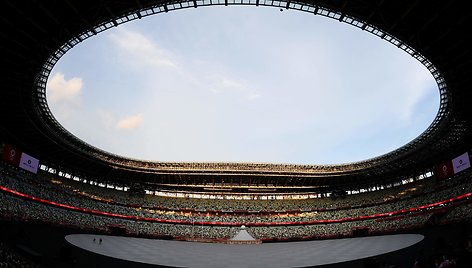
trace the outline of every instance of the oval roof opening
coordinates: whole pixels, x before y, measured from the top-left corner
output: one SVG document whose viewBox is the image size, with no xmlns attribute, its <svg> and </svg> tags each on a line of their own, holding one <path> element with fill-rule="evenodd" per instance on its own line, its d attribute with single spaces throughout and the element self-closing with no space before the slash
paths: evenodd
<svg viewBox="0 0 472 268">
<path fill-rule="evenodd" d="M 175 11 L 130 22 L 108 30 L 84 41 L 65 54 L 54 67 L 48 80 L 47 89 L 48 104 L 56 119 L 70 132 L 89 144 L 114 154 L 137 159 L 170 162 L 251 162 L 305 164 L 340 164 L 365 160 L 390 152 L 408 143 L 427 129 L 436 116 L 439 106 L 439 92 L 435 80 L 424 66 L 402 50 L 376 36 L 344 23 L 307 13 L 281 9 L 257 7 L 210 7 Z"/>
</svg>

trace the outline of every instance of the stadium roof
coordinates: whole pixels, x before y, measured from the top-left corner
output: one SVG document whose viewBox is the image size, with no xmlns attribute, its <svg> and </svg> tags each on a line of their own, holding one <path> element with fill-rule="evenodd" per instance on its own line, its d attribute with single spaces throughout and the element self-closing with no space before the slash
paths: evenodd
<svg viewBox="0 0 472 268">
<path fill-rule="evenodd" d="M 299 1 L 227 0 L 171 1 L 71 1 L 19 1 L 7 0 L 2 2 L 2 25 L 0 50 L 3 64 L 1 74 L 3 88 L 0 92 L 0 140 L 19 148 L 51 167 L 59 167 L 63 170 L 74 174 L 117 183 L 140 182 L 152 183 L 159 187 L 181 188 L 185 190 L 184 185 L 196 185 L 229 184 L 245 191 L 254 186 L 277 187 L 285 186 L 293 190 L 302 191 L 315 188 L 334 188 L 375 184 L 380 181 L 386 182 L 431 171 L 433 166 L 471 149 L 471 129 L 472 119 L 470 109 L 471 94 L 469 88 L 472 76 L 472 59 L 470 46 L 465 39 L 471 24 L 465 1 Z M 434 122 L 423 134 L 403 147 L 381 156 L 364 161 L 339 165 L 320 166 L 315 163 L 304 165 L 287 165 L 264 163 L 171 163 L 149 162 L 126 158 L 108 153 L 83 142 L 59 125 L 50 112 L 46 102 L 45 88 L 49 73 L 59 58 L 78 43 L 107 29 L 128 21 L 181 8 L 193 8 L 210 4 L 274 6 L 283 9 L 296 9 L 335 19 L 358 27 L 392 43 L 424 64 L 430 71 L 438 83 L 441 98 L 440 109 Z"/>
</svg>

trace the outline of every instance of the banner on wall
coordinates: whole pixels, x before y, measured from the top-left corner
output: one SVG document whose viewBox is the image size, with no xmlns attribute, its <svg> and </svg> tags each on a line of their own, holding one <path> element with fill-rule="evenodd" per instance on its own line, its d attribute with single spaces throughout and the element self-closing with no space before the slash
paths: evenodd
<svg viewBox="0 0 472 268">
<path fill-rule="evenodd" d="M 16 167 L 18 167 L 36 174 L 38 170 L 39 166 L 39 160 L 25 153 L 11 145 L 7 144 L 5 144 L 3 148 L 3 152 L 2 157 L 4 161 Z"/>
<path fill-rule="evenodd" d="M 464 170 L 470 168 L 470 160 L 468 152 L 465 153 L 453 159 L 452 162 L 454 171 L 454 175 L 455 174 Z"/>
<path fill-rule="evenodd" d="M 5 144 L 3 150 L 3 160 L 14 166 L 17 166 L 18 168 L 21 158 L 21 156 L 22 152 L 16 148 L 8 144 Z"/>
<path fill-rule="evenodd" d="M 19 165 L 19 167 L 26 170 L 36 174 L 38 170 L 39 164 L 39 160 L 25 153 L 22 153 Z"/>
<path fill-rule="evenodd" d="M 451 177 L 454 175 L 454 171 L 452 161 L 448 161 L 434 167 L 434 173 L 438 179 L 443 179 Z"/>
<path fill-rule="evenodd" d="M 443 163 L 434 167 L 434 173 L 438 179 L 443 179 L 451 177 L 455 174 L 456 174 L 471 167 L 469 153 L 467 152 L 460 155 L 449 161 Z"/>
</svg>

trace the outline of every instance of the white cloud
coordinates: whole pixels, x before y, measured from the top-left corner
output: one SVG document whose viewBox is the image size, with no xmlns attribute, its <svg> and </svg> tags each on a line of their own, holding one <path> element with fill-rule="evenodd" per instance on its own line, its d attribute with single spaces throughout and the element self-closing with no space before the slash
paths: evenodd
<svg viewBox="0 0 472 268">
<path fill-rule="evenodd" d="M 136 114 L 138 115 L 134 115 L 126 117 L 122 119 L 117 122 L 116 127 L 117 129 L 126 130 L 132 130 L 136 129 L 140 126 L 141 126 L 144 121 L 144 117 L 143 114 Z"/>
<path fill-rule="evenodd" d="M 50 108 L 54 115 L 61 121 L 69 120 L 74 118 L 74 116 L 78 114 L 78 112 L 81 108 L 81 95 L 83 84 L 82 78 L 74 77 L 66 81 L 64 74 L 57 72 L 49 78 L 47 85 L 47 100 Z"/>
<path fill-rule="evenodd" d="M 116 122 L 112 113 L 111 111 L 100 109 L 97 111 L 97 118 L 100 123 L 100 127 L 101 126 L 107 129 L 113 126 L 115 122 Z"/>
<path fill-rule="evenodd" d="M 246 99 L 250 100 L 254 100 L 260 97 L 260 94 L 259 94 L 249 86 L 247 82 L 236 79 L 223 75 L 214 75 L 210 77 L 211 92 L 218 94 L 219 93 L 235 93 L 242 94 Z"/>
<path fill-rule="evenodd" d="M 144 64 L 152 67 L 171 68 L 176 68 L 177 64 L 172 54 L 168 51 L 162 48 L 155 42 L 144 35 L 138 32 L 121 29 L 110 35 L 110 38 L 126 57 L 131 62 L 137 64 Z"/>
<path fill-rule="evenodd" d="M 254 100 L 259 98 L 260 96 L 259 94 L 255 93 L 251 93 L 246 97 L 250 100 Z"/>
<path fill-rule="evenodd" d="M 48 82 L 47 87 L 48 97 L 49 95 L 48 101 L 55 103 L 60 103 L 60 102 L 78 105 L 80 104 L 80 94 L 83 84 L 82 79 L 75 77 L 65 81 L 64 74 L 57 72 L 52 77 Z"/>
<path fill-rule="evenodd" d="M 419 71 L 415 72 L 412 71 L 411 74 L 415 74 L 410 77 L 410 82 L 408 90 L 405 94 L 405 108 L 402 114 L 403 118 L 409 122 L 413 120 L 415 108 L 419 105 L 417 104 L 430 93 L 432 89 L 437 90 L 437 86 L 434 81 L 425 75 L 424 71 L 422 75 Z"/>
</svg>

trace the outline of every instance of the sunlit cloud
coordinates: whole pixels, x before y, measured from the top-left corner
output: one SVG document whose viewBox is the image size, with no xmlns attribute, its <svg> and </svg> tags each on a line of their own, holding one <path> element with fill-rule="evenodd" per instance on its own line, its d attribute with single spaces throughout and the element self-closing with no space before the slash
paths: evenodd
<svg viewBox="0 0 472 268">
<path fill-rule="evenodd" d="M 141 126 L 144 121 L 144 117 L 143 114 L 136 114 L 138 115 L 134 115 L 126 117 L 118 121 L 116 125 L 116 128 L 122 130 L 132 130 L 136 129 Z"/>
<path fill-rule="evenodd" d="M 66 103 L 73 104 L 77 105 L 80 104 L 80 93 L 82 89 L 83 83 L 82 79 L 75 77 L 68 80 L 65 79 L 64 74 L 57 72 L 52 77 L 48 82 L 47 86 L 48 100 L 53 103 L 57 103 L 61 102 Z"/>
<path fill-rule="evenodd" d="M 48 81 L 46 90 L 47 94 L 47 98 L 48 104 L 56 117 L 60 120 L 67 120 L 71 119 L 78 114 L 81 108 L 81 95 L 83 84 L 82 78 L 74 77 L 68 80 L 65 79 L 65 75 L 63 73 L 57 72 L 50 77 Z"/>
</svg>

